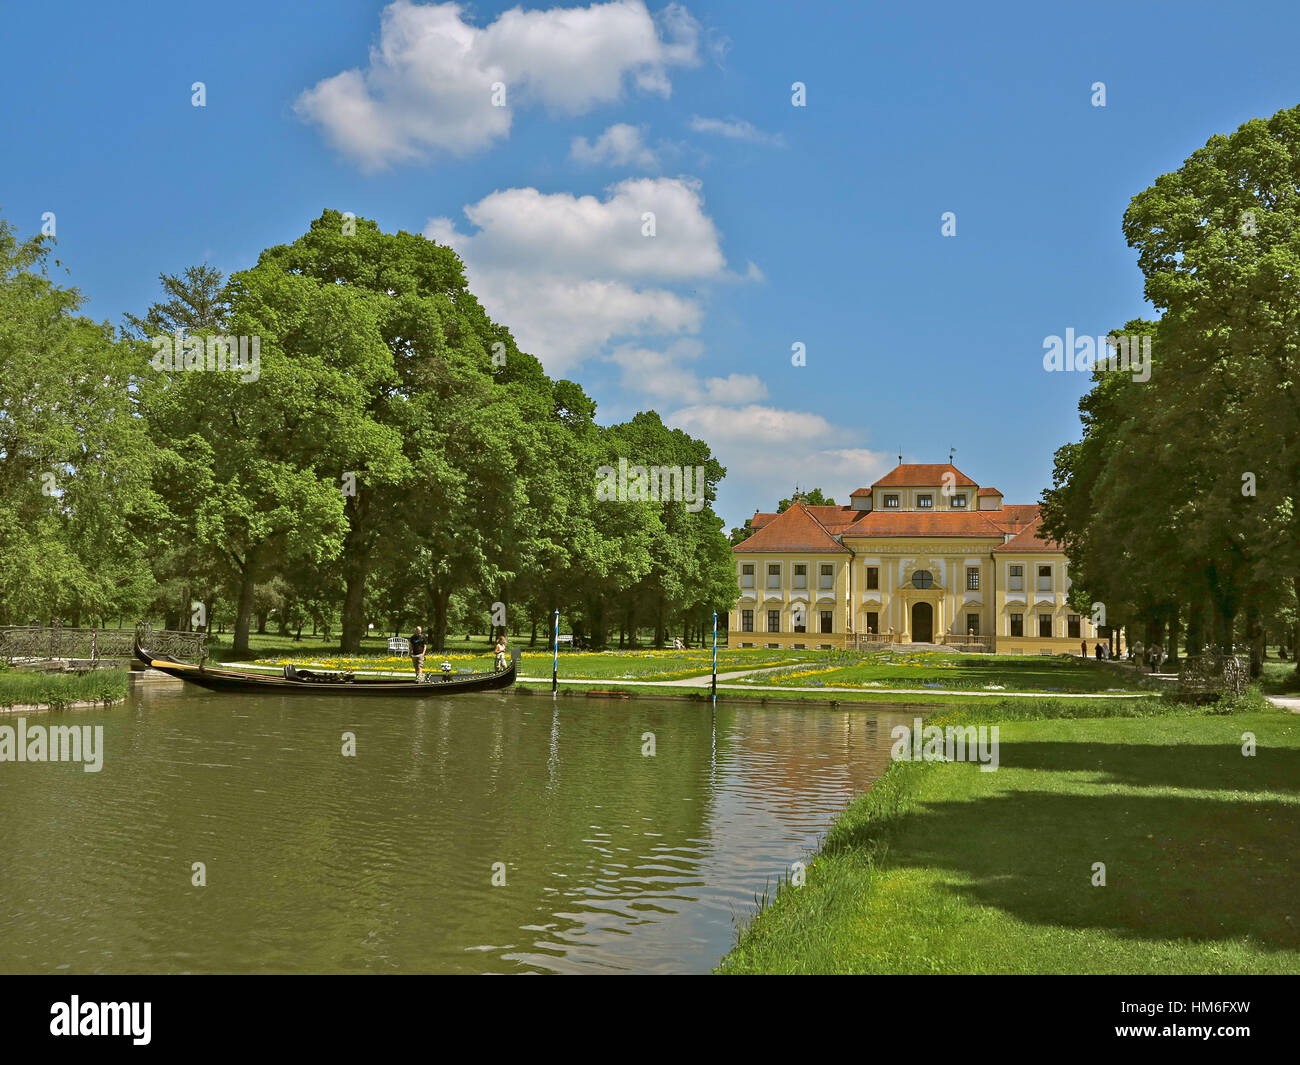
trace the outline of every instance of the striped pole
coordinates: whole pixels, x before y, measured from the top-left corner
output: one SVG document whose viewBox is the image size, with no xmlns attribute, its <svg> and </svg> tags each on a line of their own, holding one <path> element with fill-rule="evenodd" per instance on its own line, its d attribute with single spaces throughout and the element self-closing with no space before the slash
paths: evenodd
<svg viewBox="0 0 1300 1065">
<path fill-rule="evenodd" d="M 554 699 L 558 690 L 558 638 L 559 612 L 557 608 L 554 614 L 553 675 L 552 690 Z"/>
</svg>

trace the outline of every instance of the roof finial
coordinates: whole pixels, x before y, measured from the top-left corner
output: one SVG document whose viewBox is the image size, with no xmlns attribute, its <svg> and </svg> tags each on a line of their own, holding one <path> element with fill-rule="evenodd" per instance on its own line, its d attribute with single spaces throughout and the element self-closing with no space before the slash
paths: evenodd
<svg viewBox="0 0 1300 1065">
<path fill-rule="evenodd" d="M 950 447 L 949 465 L 952 465 L 955 454 L 956 448 L 954 447 Z"/>
</svg>

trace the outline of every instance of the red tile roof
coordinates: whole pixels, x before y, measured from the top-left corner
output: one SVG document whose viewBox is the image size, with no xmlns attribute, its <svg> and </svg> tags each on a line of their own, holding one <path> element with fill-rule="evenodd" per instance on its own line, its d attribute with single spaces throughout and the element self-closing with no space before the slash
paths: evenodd
<svg viewBox="0 0 1300 1065">
<path fill-rule="evenodd" d="M 1003 494 L 995 487 L 987 486 L 979 489 L 977 493 L 976 492 L 977 497 L 991 496 L 995 495 L 1000 496 Z"/>
<path fill-rule="evenodd" d="M 1031 523 L 1009 541 L 1001 546 L 994 548 L 994 553 L 1056 553 L 1062 551 L 1062 547 L 1056 542 L 1041 536 L 1041 520 L 1036 512 Z"/>
<path fill-rule="evenodd" d="M 945 483 L 944 476 L 949 473 L 954 479 L 951 483 L 962 486 L 976 486 L 975 482 L 950 464 L 900 464 L 882 478 L 875 482 L 872 487 L 916 487 L 939 486 Z"/>
<path fill-rule="evenodd" d="M 762 528 L 778 516 L 776 512 L 770 513 L 756 513 L 750 521 L 751 528 L 757 530 Z"/>
<path fill-rule="evenodd" d="M 836 506 L 806 506 L 807 510 L 832 534 L 838 533 L 853 523 L 863 513 L 849 507 L 834 505 Z"/>
<path fill-rule="evenodd" d="M 733 548 L 734 553 L 779 553 L 797 551 L 817 553 L 848 553 L 847 549 L 835 539 L 823 524 L 810 511 L 814 509 L 841 509 L 837 508 L 810 508 L 801 503 L 796 503 L 759 529 L 751 536 Z"/>
<path fill-rule="evenodd" d="M 993 512 L 941 511 L 937 512 L 897 511 L 868 512 L 845 531 L 845 536 L 896 537 L 912 536 L 941 537 L 984 537 L 1002 539 L 1005 529 Z"/>
</svg>

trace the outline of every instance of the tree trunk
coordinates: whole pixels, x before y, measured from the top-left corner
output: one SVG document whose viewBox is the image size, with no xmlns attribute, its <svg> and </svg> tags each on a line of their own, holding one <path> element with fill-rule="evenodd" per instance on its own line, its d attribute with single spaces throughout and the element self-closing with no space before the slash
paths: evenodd
<svg viewBox="0 0 1300 1065">
<path fill-rule="evenodd" d="M 1249 669 L 1251 678 L 1258 678 L 1262 673 L 1264 645 L 1264 632 L 1260 622 L 1260 614 L 1254 599 L 1246 605 L 1246 639 L 1249 651 Z"/>
<path fill-rule="evenodd" d="M 251 565 L 246 565 L 241 575 L 237 605 L 233 650 L 236 655 L 247 655 L 251 652 L 249 640 L 256 583 L 253 578 Z"/>
<path fill-rule="evenodd" d="M 360 651 L 362 637 L 365 635 L 364 595 L 368 566 L 349 566 L 345 579 L 345 594 L 342 612 L 342 624 L 340 644 L 340 650 L 344 652 L 356 653 Z"/>
<path fill-rule="evenodd" d="M 1200 656 L 1203 650 L 1204 638 L 1203 626 L 1204 622 L 1204 604 L 1200 599 L 1196 599 L 1187 606 L 1186 611 L 1188 620 L 1187 629 L 1186 649 L 1189 656 Z"/>
<path fill-rule="evenodd" d="M 445 650 L 448 622 L 448 607 L 450 596 L 450 589 L 445 590 L 439 587 L 432 590 L 430 597 L 433 607 L 434 616 L 429 635 L 432 649 L 441 651 Z"/>
</svg>

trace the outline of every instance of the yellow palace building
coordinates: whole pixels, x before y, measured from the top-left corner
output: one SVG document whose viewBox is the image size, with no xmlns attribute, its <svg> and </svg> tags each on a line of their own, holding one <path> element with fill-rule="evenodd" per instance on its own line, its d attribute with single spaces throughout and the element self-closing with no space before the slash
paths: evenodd
<svg viewBox="0 0 1300 1065">
<path fill-rule="evenodd" d="M 1091 652 L 1096 633 L 1090 619 L 1068 605 L 1069 577 L 1067 560 L 1059 545 L 1041 536 L 1038 505 L 1006 504 L 997 488 L 981 486 L 950 464 L 901 464 L 868 488 L 853 491 L 848 506 L 809 506 L 797 500 L 782 514 L 754 514 L 752 536 L 733 548 L 740 596 L 729 618 L 729 646 L 765 648 L 843 648 L 877 642 L 961 646 L 1005 653 L 1079 653 L 1085 640 Z"/>
</svg>

